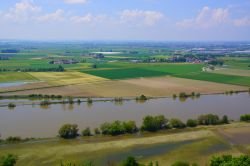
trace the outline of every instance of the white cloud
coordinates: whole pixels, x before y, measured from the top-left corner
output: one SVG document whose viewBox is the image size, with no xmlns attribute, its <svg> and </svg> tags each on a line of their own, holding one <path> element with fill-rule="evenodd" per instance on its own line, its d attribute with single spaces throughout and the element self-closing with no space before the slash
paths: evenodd
<svg viewBox="0 0 250 166">
<path fill-rule="evenodd" d="M 33 14 L 41 11 L 41 7 L 37 6 L 33 3 L 33 0 L 23 0 L 17 3 L 16 3 L 14 7 L 9 9 L 9 11 L 5 12 L 2 13 L 2 18 L 7 19 L 13 21 L 20 21 L 27 20 L 35 15 Z"/>
<path fill-rule="evenodd" d="M 55 12 L 46 14 L 38 17 L 37 20 L 40 21 L 63 21 L 65 19 L 64 14 L 65 13 L 64 10 L 60 9 L 57 9 Z"/>
<path fill-rule="evenodd" d="M 227 23 L 230 21 L 229 16 L 229 12 L 227 8 L 220 8 L 212 9 L 206 6 L 202 8 L 202 9 L 195 18 L 187 19 L 185 19 L 177 23 L 178 26 L 183 27 L 196 27 L 207 28 L 218 25 L 223 23 Z"/>
<path fill-rule="evenodd" d="M 248 17 L 242 17 L 244 18 L 235 19 L 233 20 L 233 24 L 236 26 L 250 26 L 250 18 Z"/>
<path fill-rule="evenodd" d="M 71 21 L 75 23 L 88 23 L 92 21 L 93 21 L 93 17 L 92 14 L 88 13 L 90 14 L 87 14 L 83 16 L 74 16 L 70 18 Z"/>
<path fill-rule="evenodd" d="M 142 23 L 149 26 L 153 26 L 156 23 L 165 16 L 160 12 L 154 11 L 132 10 L 123 10 L 120 14 L 120 18 L 122 22 L 129 23 L 141 24 Z"/>
<path fill-rule="evenodd" d="M 64 0 L 65 3 L 72 4 L 83 4 L 88 2 L 88 0 Z"/>
</svg>

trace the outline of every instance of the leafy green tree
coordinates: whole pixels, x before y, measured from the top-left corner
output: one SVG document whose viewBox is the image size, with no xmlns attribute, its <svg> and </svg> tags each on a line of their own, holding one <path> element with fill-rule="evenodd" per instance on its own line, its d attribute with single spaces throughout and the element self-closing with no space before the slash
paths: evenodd
<svg viewBox="0 0 250 166">
<path fill-rule="evenodd" d="M 240 121 L 250 121 L 250 114 L 244 114 L 246 115 L 241 115 L 240 117 Z"/>
<path fill-rule="evenodd" d="M 185 128 L 186 126 L 181 120 L 177 119 L 171 119 L 170 122 L 169 121 L 171 127 L 174 128 Z"/>
<path fill-rule="evenodd" d="M 91 132 L 90 128 L 88 127 L 86 128 L 82 131 L 82 136 L 91 136 L 92 135 Z"/>
<path fill-rule="evenodd" d="M 197 120 L 189 119 L 188 118 L 186 125 L 189 127 L 196 127 L 198 125 L 198 121 Z"/>
<path fill-rule="evenodd" d="M 139 166 L 140 165 L 136 160 L 134 157 L 130 156 L 128 157 L 127 158 L 127 159 L 123 161 L 124 162 L 120 165 L 123 166 Z"/>
<path fill-rule="evenodd" d="M 65 139 L 69 139 L 74 138 L 78 136 L 78 125 L 74 124 L 66 124 L 64 125 L 59 129 L 59 133 L 60 137 L 64 138 Z"/>
<path fill-rule="evenodd" d="M 220 123 L 218 115 L 208 114 L 206 115 L 201 115 L 198 117 L 198 121 L 200 125 L 216 125 Z"/>
<path fill-rule="evenodd" d="M 7 154 L 7 155 L 2 157 L 0 161 L 1 161 L 0 164 L 1 162 L 1 166 L 14 166 L 16 163 L 18 159 L 19 158 L 15 155 L 11 154 Z"/>
<path fill-rule="evenodd" d="M 221 123 L 224 124 L 229 124 L 229 121 L 227 116 L 225 114 L 222 118 Z"/>
<path fill-rule="evenodd" d="M 127 122 L 123 122 L 123 127 L 126 133 L 135 133 L 139 130 L 138 129 L 136 125 L 135 121 L 129 121 Z"/>
<path fill-rule="evenodd" d="M 157 131 L 161 129 L 165 129 L 167 128 L 167 124 L 168 120 L 162 115 L 158 115 L 160 116 L 154 116 L 156 117 L 151 116 L 147 116 L 143 119 L 142 130 L 153 132 Z"/>
</svg>

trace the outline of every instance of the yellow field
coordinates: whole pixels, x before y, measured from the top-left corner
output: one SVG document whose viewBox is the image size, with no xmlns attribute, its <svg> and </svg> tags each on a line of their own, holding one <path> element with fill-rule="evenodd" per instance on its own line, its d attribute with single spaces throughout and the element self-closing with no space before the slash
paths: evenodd
<svg viewBox="0 0 250 166">
<path fill-rule="evenodd" d="M 210 72 L 214 73 L 223 74 L 229 75 L 244 76 L 250 77 L 250 70 L 246 70 L 234 69 L 219 68 L 218 69 Z"/>
<path fill-rule="evenodd" d="M 248 87 L 210 82 L 179 78 L 171 77 L 165 76 L 167 77 L 145 78 L 136 79 L 120 80 L 108 80 L 101 78 L 85 74 L 75 72 L 74 76 L 72 73 L 67 74 L 55 73 L 47 73 L 43 76 L 42 73 L 35 73 L 37 78 L 43 79 L 51 84 L 60 85 L 65 85 L 67 86 L 44 88 L 46 89 L 40 89 L 21 91 L 12 93 L 8 93 L 8 95 L 25 95 L 37 93 L 42 94 L 52 94 L 68 96 L 76 96 L 99 97 L 134 97 L 138 96 L 142 94 L 153 97 L 167 96 L 171 96 L 174 94 L 178 94 L 181 92 L 191 93 L 192 92 L 198 92 L 204 94 L 223 93 L 230 90 L 237 90 L 239 91 L 248 90 Z"/>
<path fill-rule="evenodd" d="M 29 74 L 36 78 L 40 80 L 48 83 L 51 85 L 67 85 L 78 84 L 91 83 L 103 81 L 106 81 L 107 79 L 91 75 L 79 72 L 30 72 Z"/>
</svg>

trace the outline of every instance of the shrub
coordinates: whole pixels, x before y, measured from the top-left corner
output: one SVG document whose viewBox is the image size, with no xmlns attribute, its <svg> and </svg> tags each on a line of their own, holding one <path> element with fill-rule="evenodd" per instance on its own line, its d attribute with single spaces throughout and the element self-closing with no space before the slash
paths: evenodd
<svg viewBox="0 0 250 166">
<path fill-rule="evenodd" d="M 126 133 L 135 133 L 139 130 L 138 129 L 135 122 L 133 121 L 129 121 L 127 122 L 123 122 L 123 127 Z"/>
<path fill-rule="evenodd" d="M 189 127 L 196 127 L 198 125 L 198 121 L 197 120 L 189 119 L 188 118 L 186 125 Z"/>
<path fill-rule="evenodd" d="M 142 95 L 138 97 L 137 96 L 136 100 L 143 101 L 145 101 L 149 99 L 144 95 Z"/>
<path fill-rule="evenodd" d="M 9 103 L 8 106 L 10 108 L 15 108 L 17 106 L 13 103 Z"/>
<path fill-rule="evenodd" d="M 87 101 L 88 104 L 92 104 L 93 102 L 94 101 L 90 98 L 88 98 Z"/>
<path fill-rule="evenodd" d="M 240 121 L 250 121 L 250 114 L 244 114 L 246 115 L 241 115 L 240 117 Z"/>
<path fill-rule="evenodd" d="M 120 121 L 116 121 L 112 123 L 107 123 L 107 122 L 102 124 L 100 127 L 100 128 L 102 132 L 102 134 L 107 135 L 119 135 L 125 133 L 124 130 L 123 126 Z"/>
<path fill-rule="evenodd" d="M 225 114 L 222 118 L 221 123 L 224 124 L 229 124 L 229 121 L 227 116 Z"/>
<path fill-rule="evenodd" d="M 220 157 L 216 156 L 212 157 L 212 159 L 210 161 L 210 166 L 249 166 L 250 164 L 250 157 L 246 155 L 244 156 L 236 157 L 232 157 L 232 155 L 224 155 Z"/>
<path fill-rule="evenodd" d="M 82 132 L 82 136 L 91 136 L 91 131 L 89 127 L 85 128 Z"/>
<path fill-rule="evenodd" d="M 219 124 L 220 120 L 219 122 L 219 118 L 218 115 L 208 114 L 206 115 L 200 115 L 198 118 L 198 123 L 201 125 L 215 125 Z"/>
<path fill-rule="evenodd" d="M 187 98 L 188 96 L 185 92 L 181 92 L 179 95 L 180 98 Z"/>
<path fill-rule="evenodd" d="M 170 122 L 169 121 L 171 127 L 174 128 L 182 128 L 187 127 L 185 125 L 181 120 L 177 119 L 171 119 Z"/>
<path fill-rule="evenodd" d="M 134 157 L 130 156 L 128 157 L 127 158 L 127 159 L 123 161 L 124 162 L 120 165 L 123 166 L 139 166 L 140 165 L 136 160 Z"/>
<path fill-rule="evenodd" d="M 1 166 L 14 166 L 16 164 L 18 157 L 15 155 L 11 154 L 7 154 L 7 155 L 2 157 L 1 160 Z"/>
<path fill-rule="evenodd" d="M 78 126 L 75 124 L 66 124 L 62 126 L 59 130 L 59 136 L 65 139 L 69 139 L 74 138 L 78 136 Z"/>
<path fill-rule="evenodd" d="M 147 116 L 143 119 L 142 130 L 153 132 L 157 131 L 161 129 L 165 129 L 167 128 L 167 124 L 168 120 L 162 115 L 158 115 L 160 116 L 154 116 L 156 117 L 151 116 Z"/>
</svg>

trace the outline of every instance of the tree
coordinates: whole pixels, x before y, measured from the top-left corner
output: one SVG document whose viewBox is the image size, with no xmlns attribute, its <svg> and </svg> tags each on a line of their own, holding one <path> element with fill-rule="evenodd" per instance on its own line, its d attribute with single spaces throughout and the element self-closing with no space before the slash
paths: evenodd
<svg viewBox="0 0 250 166">
<path fill-rule="evenodd" d="M 143 119 L 142 130 L 151 131 L 149 132 L 154 132 L 161 129 L 166 129 L 167 127 L 167 122 L 168 120 L 162 115 L 158 115 L 160 116 L 154 116 L 156 117 L 151 116 L 147 116 Z"/>
<path fill-rule="evenodd" d="M 241 115 L 240 117 L 240 121 L 250 121 L 250 114 L 244 114 L 246 115 Z"/>
<path fill-rule="evenodd" d="M 94 131 L 95 135 L 99 135 L 101 133 L 99 129 L 100 128 L 95 128 Z"/>
<path fill-rule="evenodd" d="M 8 106 L 10 108 L 15 108 L 17 106 L 13 103 L 9 103 Z"/>
<path fill-rule="evenodd" d="M 11 154 L 7 154 L 7 155 L 2 157 L 1 160 L 1 166 L 14 166 L 16 163 L 18 159 L 19 158 L 15 155 Z"/>
<path fill-rule="evenodd" d="M 228 124 L 229 122 L 228 118 L 225 114 L 222 118 L 221 123 L 224 124 Z"/>
<path fill-rule="evenodd" d="M 92 135 L 91 132 L 90 128 L 88 127 L 86 128 L 82 131 L 82 136 L 91 136 Z"/>
<path fill-rule="evenodd" d="M 182 128 L 187 127 L 185 125 L 181 120 L 177 119 L 171 119 L 170 122 L 170 126 L 173 128 Z"/>
<path fill-rule="evenodd" d="M 64 125 L 59 129 L 59 133 L 60 137 L 64 138 L 65 139 L 69 139 L 74 138 L 78 136 L 78 125 L 74 124 L 66 124 Z"/>
<path fill-rule="evenodd" d="M 250 156 L 244 155 L 243 155 L 239 157 L 232 157 L 232 155 L 222 155 L 224 156 L 219 157 L 221 156 L 216 156 L 212 157 L 212 159 L 210 161 L 210 166 L 249 166 L 250 164 Z"/>
<path fill-rule="evenodd" d="M 189 127 L 196 127 L 198 125 L 198 121 L 197 120 L 189 119 L 188 118 L 186 125 Z"/>
<path fill-rule="evenodd" d="M 127 122 L 123 122 L 123 127 L 126 133 L 134 133 L 138 131 L 138 129 L 136 125 L 135 121 L 129 121 Z"/>
<path fill-rule="evenodd" d="M 130 156 L 128 157 L 127 158 L 127 159 L 123 161 L 122 166 L 139 166 L 139 164 L 134 157 Z"/>
<path fill-rule="evenodd" d="M 198 123 L 201 125 L 214 125 L 219 124 L 219 119 L 218 115 L 208 114 L 206 115 L 200 115 L 198 118 Z"/>
<path fill-rule="evenodd" d="M 187 162 L 180 161 L 176 161 L 175 163 L 170 166 L 189 166 L 191 165 Z"/>
</svg>

